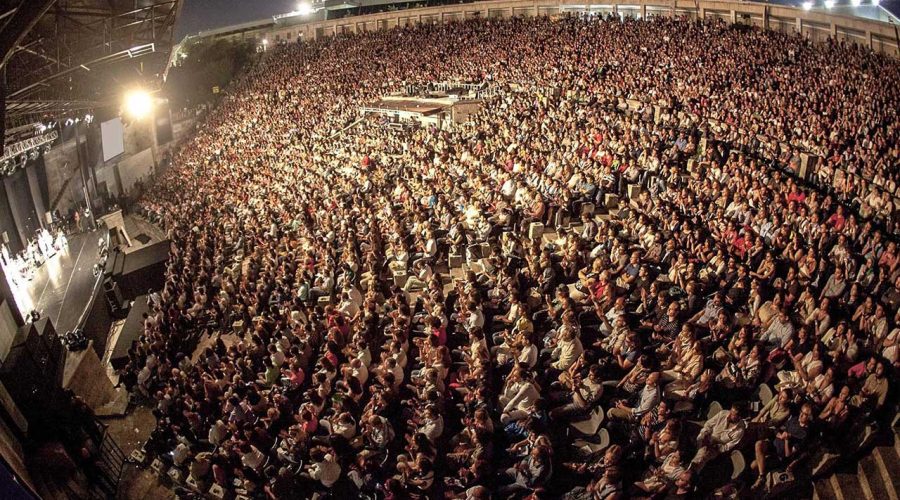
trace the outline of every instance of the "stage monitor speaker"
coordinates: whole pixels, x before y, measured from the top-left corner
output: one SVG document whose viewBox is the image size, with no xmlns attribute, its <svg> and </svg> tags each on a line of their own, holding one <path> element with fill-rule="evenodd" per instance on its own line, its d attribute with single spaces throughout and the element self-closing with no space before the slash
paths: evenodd
<svg viewBox="0 0 900 500">
<path fill-rule="evenodd" d="M 133 300 L 139 295 L 146 294 L 150 290 L 161 290 L 165 283 L 166 262 L 169 256 L 169 240 L 164 240 L 137 249 L 125 254 L 120 268 L 117 257 L 112 277 L 118 284 L 124 297 L 129 300 Z"/>
<path fill-rule="evenodd" d="M 124 302 L 124 299 L 117 283 L 108 277 L 103 281 L 104 294 L 111 311 L 115 312 L 121 309 Z"/>
</svg>

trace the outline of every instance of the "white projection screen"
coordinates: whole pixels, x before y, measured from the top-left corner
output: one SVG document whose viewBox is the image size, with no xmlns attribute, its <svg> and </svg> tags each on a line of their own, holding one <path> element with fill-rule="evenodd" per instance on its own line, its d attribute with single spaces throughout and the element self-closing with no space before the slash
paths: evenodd
<svg viewBox="0 0 900 500">
<path fill-rule="evenodd" d="M 102 144 L 103 154 L 103 160 L 107 161 L 124 153 L 124 128 L 121 119 L 117 117 L 101 123 Z"/>
</svg>

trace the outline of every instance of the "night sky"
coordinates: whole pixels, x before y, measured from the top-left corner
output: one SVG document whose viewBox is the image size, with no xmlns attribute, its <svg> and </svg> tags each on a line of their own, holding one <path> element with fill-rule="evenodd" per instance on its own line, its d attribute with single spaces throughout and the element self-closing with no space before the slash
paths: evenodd
<svg viewBox="0 0 900 500">
<path fill-rule="evenodd" d="M 180 41 L 186 34 L 193 34 L 199 31 L 250 21 L 262 19 L 278 14 L 293 11 L 300 0 L 184 0 L 182 11 L 176 27 L 176 40 Z"/>
</svg>

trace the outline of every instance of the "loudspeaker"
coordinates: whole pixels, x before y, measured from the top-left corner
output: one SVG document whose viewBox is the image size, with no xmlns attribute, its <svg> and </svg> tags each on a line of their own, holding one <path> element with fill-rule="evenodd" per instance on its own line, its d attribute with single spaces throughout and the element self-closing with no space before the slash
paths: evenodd
<svg viewBox="0 0 900 500">
<path fill-rule="evenodd" d="M 60 397 L 64 362 L 65 350 L 52 325 L 47 318 L 42 318 L 36 322 L 24 325 L 19 331 L 16 338 L 22 340 L 12 347 L 0 370 L 0 380 L 24 415 L 31 429 L 54 412 L 59 410 L 59 406 L 65 399 Z"/>
<path fill-rule="evenodd" d="M 114 313 L 121 309 L 124 301 L 121 291 L 117 283 L 110 278 L 106 278 L 103 283 L 104 293 L 108 306 L 109 304 L 110 311 Z"/>
</svg>

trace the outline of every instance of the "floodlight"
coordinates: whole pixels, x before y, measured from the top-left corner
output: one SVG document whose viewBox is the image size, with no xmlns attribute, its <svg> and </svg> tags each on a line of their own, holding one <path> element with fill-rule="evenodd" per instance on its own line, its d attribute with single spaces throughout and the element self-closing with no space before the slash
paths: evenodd
<svg viewBox="0 0 900 500">
<path fill-rule="evenodd" d="M 851 0 L 851 5 L 854 7 L 859 7 L 861 4 L 861 0 Z"/>
<path fill-rule="evenodd" d="M 835 5 L 835 0 L 825 0 L 824 3 L 824 7 L 825 5 L 826 9 L 832 9 Z"/>
<path fill-rule="evenodd" d="M 809 9 L 810 11 L 813 6 L 813 2 L 811 1 L 806 1 L 802 3 L 802 6 L 803 10 L 808 11 Z"/>
<path fill-rule="evenodd" d="M 878 7 L 880 3 L 880 0 L 872 0 L 872 5 Z"/>
<path fill-rule="evenodd" d="M 306 2 L 301 2 L 297 7 L 297 13 L 302 16 L 310 15 L 313 11 L 312 5 Z"/>
<path fill-rule="evenodd" d="M 153 104 L 150 94 L 144 90 L 138 89 L 130 91 L 125 95 L 124 106 L 125 111 L 133 118 L 140 119 L 146 116 L 151 112 Z"/>
</svg>

